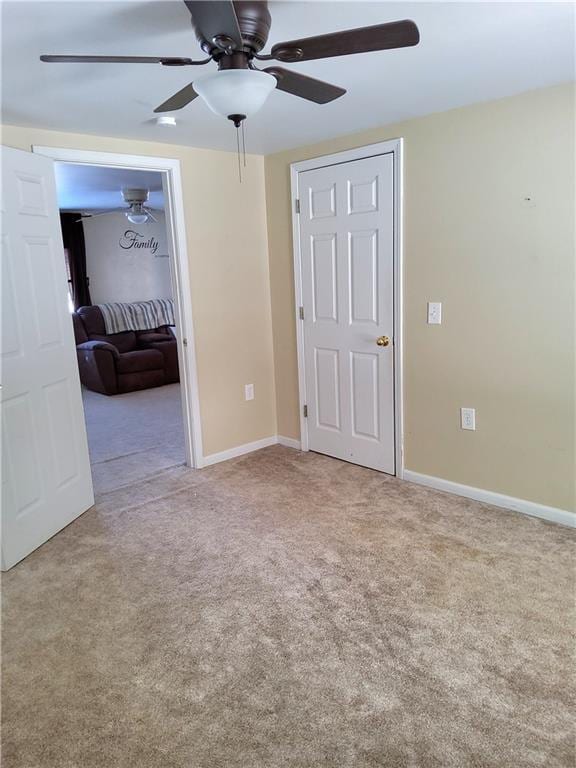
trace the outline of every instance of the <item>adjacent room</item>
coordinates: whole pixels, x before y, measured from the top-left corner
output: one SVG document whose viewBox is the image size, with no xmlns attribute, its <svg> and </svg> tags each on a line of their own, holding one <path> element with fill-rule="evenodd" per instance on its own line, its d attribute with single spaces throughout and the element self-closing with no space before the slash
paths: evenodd
<svg viewBox="0 0 576 768">
<path fill-rule="evenodd" d="M 573 2 L 377 2 L 326 0 L 5 0 L 1 3 L 2 487 L 2 768 L 576 768 L 574 637 L 576 626 L 576 8 Z"/>
<path fill-rule="evenodd" d="M 119 168 L 56 162 L 55 174 L 68 282 L 69 305 L 72 316 L 93 483 L 96 491 L 105 491 L 140 480 L 158 471 L 186 462 L 173 289 L 161 173 Z"/>
</svg>

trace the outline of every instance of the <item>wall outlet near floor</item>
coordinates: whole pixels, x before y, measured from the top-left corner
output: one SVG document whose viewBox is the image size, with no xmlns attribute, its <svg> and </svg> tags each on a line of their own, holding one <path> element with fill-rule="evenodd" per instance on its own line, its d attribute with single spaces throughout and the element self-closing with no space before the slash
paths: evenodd
<svg viewBox="0 0 576 768">
<path fill-rule="evenodd" d="M 428 324 L 441 324 L 442 306 L 441 302 L 428 302 Z"/>
<path fill-rule="evenodd" d="M 245 399 L 246 401 L 253 400 L 254 398 L 254 384 L 246 384 L 245 387 Z"/>
<path fill-rule="evenodd" d="M 475 430 L 475 409 L 462 407 L 461 410 L 461 428 L 465 430 Z"/>
</svg>

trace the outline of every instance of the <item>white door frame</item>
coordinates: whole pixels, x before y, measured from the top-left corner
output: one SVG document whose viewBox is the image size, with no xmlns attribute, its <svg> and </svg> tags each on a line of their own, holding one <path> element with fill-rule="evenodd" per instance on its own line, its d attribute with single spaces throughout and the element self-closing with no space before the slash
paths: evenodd
<svg viewBox="0 0 576 768">
<path fill-rule="evenodd" d="M 403 372 L 402 354 L 403 346 L 402 300 L 403 296 L 402 282 L 403 234 L 403 138 L 398 138 L 311 159 L 291 164 L 291 193 L 295 296 L 295 308 L 298 366 L 301 450 L 309 451 L 309 444 L 307 419 L 304 415 L 304 406 L 307 402 L 304 348 L 304 329 L 300 314 L 300 308 L 303 304 L 302 291 L 302 262 L 300 244 L 300 218 L 298 214 L 299 188 L 299 174 L 306 171 L 386 154 L 393 154 L 394 225 L 393 242 L 393 271 L 394 277 L 393 292 L 394 314 L 393 344 L 394 356 L 394 382 L 395 474 L 402 479 L 404 470 L 403 445 Z"/>
<path fill-rule="evenodd" d="M 177 324 L 176 331 L 182 383 L 181 387 L 186 456 L 186 464 L 193 468 L 201 468 L 203 464 L 200 405 L 199 401 L 192 304 L 180 163 L 178 159 L 69 149 L 34 145 L 31 151 L 63 162 L 139 170 L 156 171 L 163 174 L 168 245 L 172 256 L 172 276 Z"/>
</svg>

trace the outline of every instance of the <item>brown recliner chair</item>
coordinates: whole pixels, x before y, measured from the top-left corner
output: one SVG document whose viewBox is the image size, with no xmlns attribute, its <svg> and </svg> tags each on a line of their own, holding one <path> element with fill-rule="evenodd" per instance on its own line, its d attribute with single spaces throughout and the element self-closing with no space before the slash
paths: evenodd
<svg viewBox="0 0 576 768">
<path fill-rule="evenodd" d="M 172 383 L 179 382 L 179 369 L 177 343 L 175 338 L 168 327 L 164 327 L 151 331 L 146 331 L 136 332 L 138 346 L 142 348 L 158 350 L 162 353 L 164 360 L 165 383 Z"/>
<path fill-rule="evenodd" d="M 110 335 L 106 334 L 103 316 L 98 306 L 80 307 L 73 315 L 74 328 L 81 382 L 87 388 L 107 395 L 111 395 L 154 387 L 179 380 L 176 341 L 168 328 L 160 328 L 153 331 L 135 332 L 130 331 Z"/>
</svg>

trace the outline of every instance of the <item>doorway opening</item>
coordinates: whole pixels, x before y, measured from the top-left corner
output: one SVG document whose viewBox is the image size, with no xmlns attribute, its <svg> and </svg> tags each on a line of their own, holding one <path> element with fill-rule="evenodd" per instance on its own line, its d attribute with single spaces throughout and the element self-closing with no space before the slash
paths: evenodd
<svg viewBox="0 0 576 768">
<path fill-rule="evenodd" d="M 76 349 L 94 489 L 101 493 L 151 476 L 170 467 L 187 462 L 180 388 L 180 364 L 176 337 L 179 332 L 174 305 L 174 293 L 167 233 L 162 174 L 156 171 L 106 167 L 55 162 L 55 174 L 68 282 L 68 303 L 73 319 Z"/>
<path fill-rule="evenodd" d="M 204 467 L 201 424 L 190 278 L 187 251 L 184 205 L 180 162 L 176 159 L 143 155 L 133 155 L 33 145 L 32 151 L 56 161 L 75 165 L 95 167 L 102 169 L 121 169 L 158 172 L 162 179 L 166 232 L 176 322 L 175 331 L 178 354 L 181 402 L 184 434 L 186 465 L 192 468 Z"/>
</svg>

